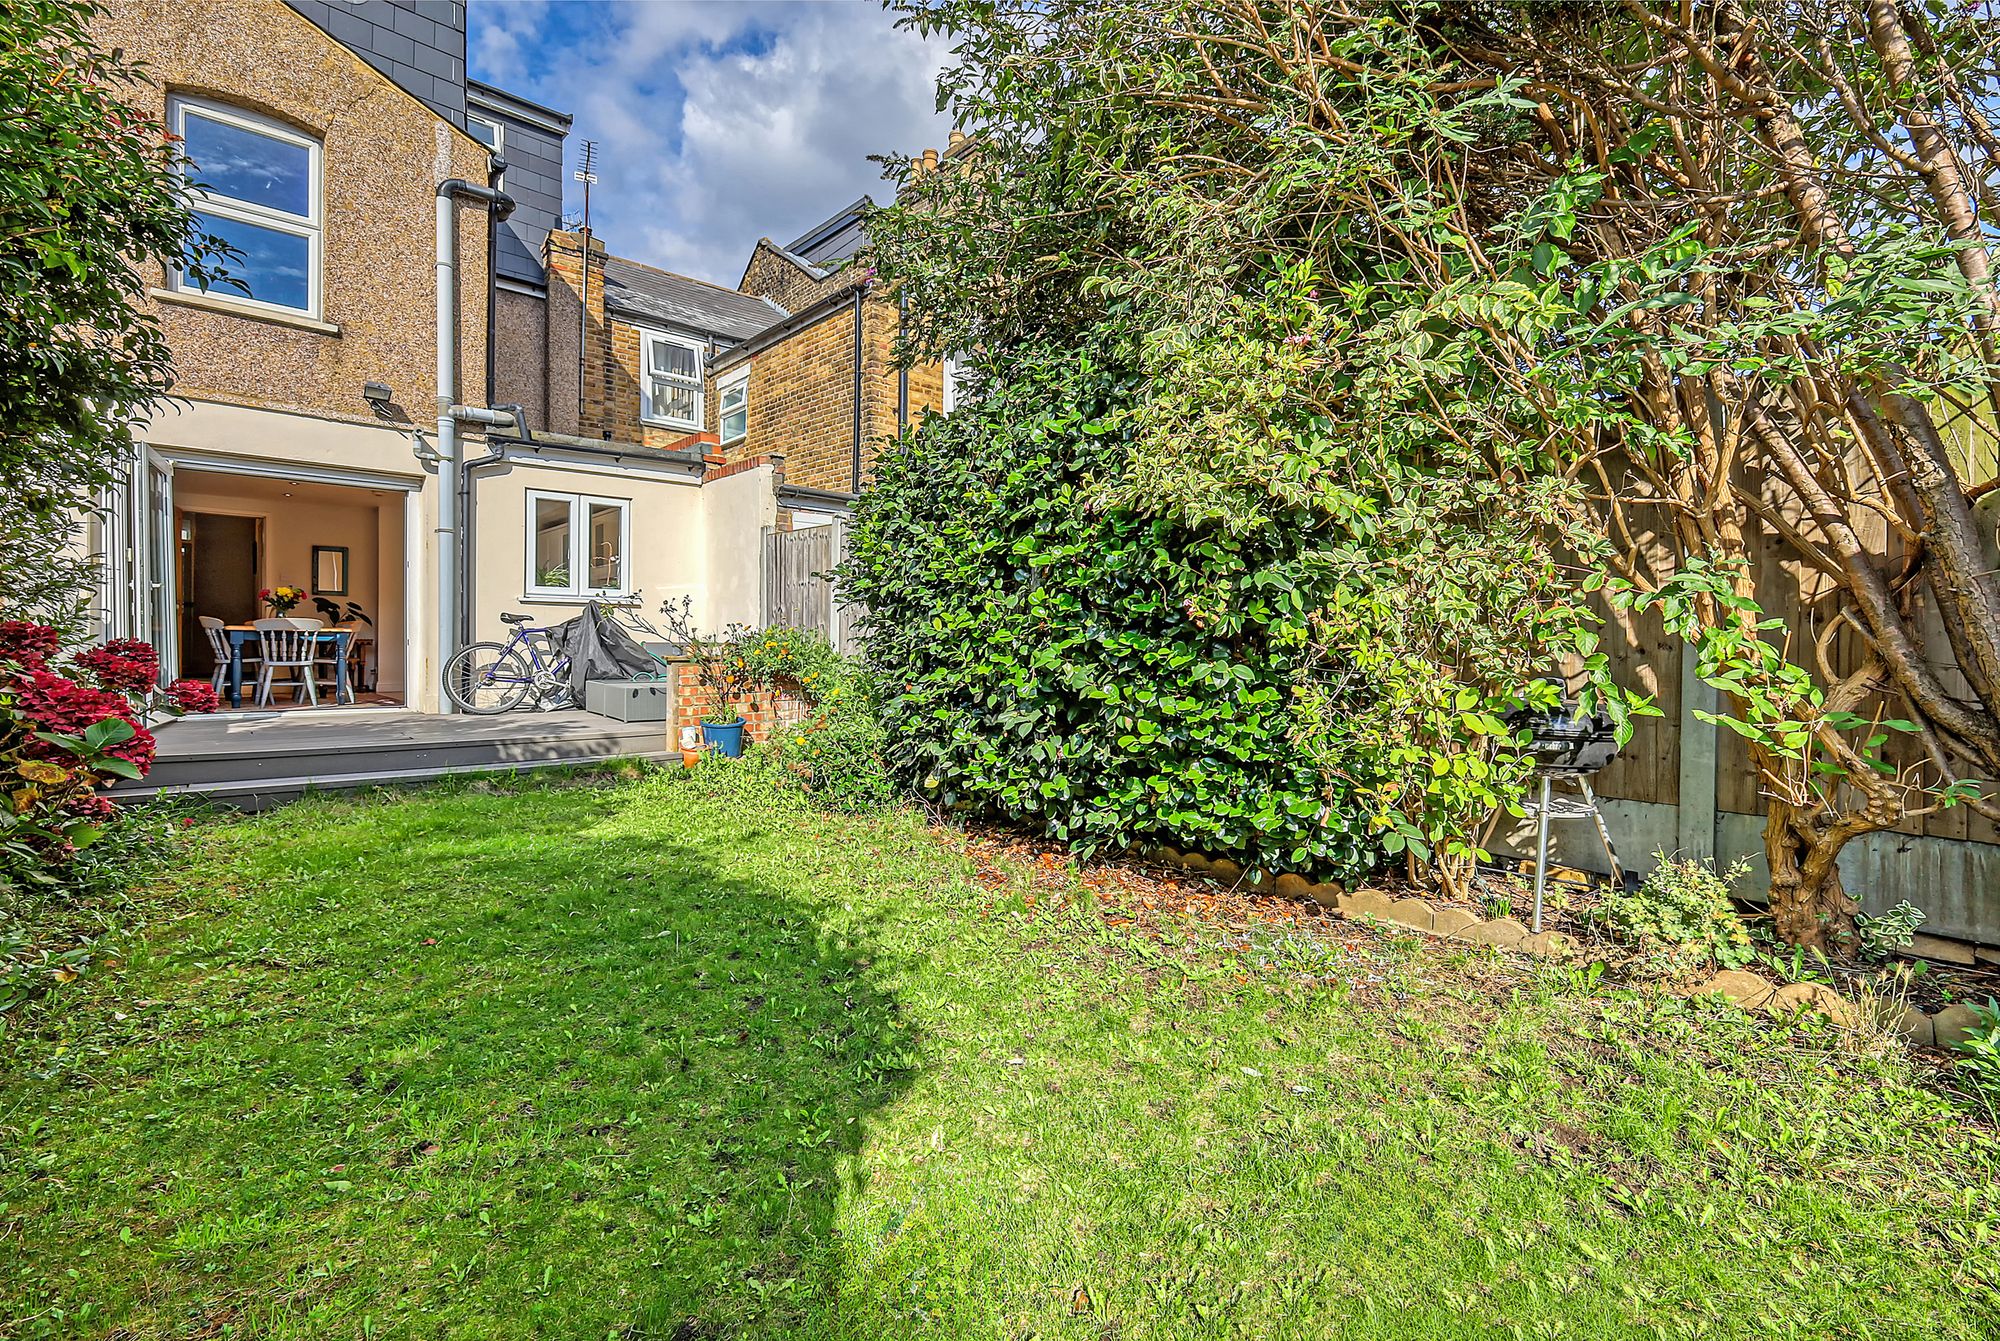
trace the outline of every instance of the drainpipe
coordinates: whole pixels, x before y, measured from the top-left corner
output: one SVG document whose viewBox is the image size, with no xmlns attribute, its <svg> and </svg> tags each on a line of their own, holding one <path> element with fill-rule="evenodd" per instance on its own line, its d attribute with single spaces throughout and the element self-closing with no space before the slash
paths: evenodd
<svg viewBox="0 0 2000 1341">
<path fill-rule="evenodd" d="M 477 538 L 473 502 L 474 471 L 503 462 L 508 458 L 505 451 L 489 448 L 489 454 L 462 463 L 459 470 L 458 487 L 459 551 L 460 556 L 458 588 L 458 641 L 461 646 L 473 640 L 471 577 L 475 562 Z M 524 441 L 533 442 L 532 433 L 526 422 L 524 406 L 510 403 L 490 407 L 494 411 L 511 413 L 515 430 Z"/>
<path fill-rule="evenodd" d="M 852 491 L 858 495 L 861 489 L 863 426 L 863 306 L 866 286 L 865 282 L 855 290 L 854 311 L 852 464 Z"/>
<path fill-rule="evenodd" d="M 486 305 L 485 377 L 484 403 L 491 405 L 496 394 L 496 364 L 497 292 L 500 217 L 489 209 L 487 233 L 488 257 Z M 501 191 L 508 165 L 504 157 L 498 154 L 489 156 L 488 187 L 497 192 Z"/>
<path fill-rule="evenodd" d="M 898 363 L 898 410 L 897 427 L 899 435 L 907 427 L 909 419 L 909 366 L 899 358 Z M 906 293 L 899 291 L 897 298 L 898 316 L 898 340 L 902 337 L 907 311 Z"/>
<path fill-rule="evenodd" d="M 436 387 L 439 488 L 436 542 L 438 569 L 437 596 L 438 674 L 456 649 L 458 624 L 458 526 L 459 466 L 458 425 L 461 420 L 489 425 L 511 422 L 511 414 L 455 404 L 458 381 L 457 354 L 458 335 L 456 206 L 459 199 L 481 202 L 498 220 L 507 218 L 515 202 L 503 192 L 455 178 L 436 187 Z M 441 712 L 453 711 L 447 696 L 441 700 Z"/>
</svg>

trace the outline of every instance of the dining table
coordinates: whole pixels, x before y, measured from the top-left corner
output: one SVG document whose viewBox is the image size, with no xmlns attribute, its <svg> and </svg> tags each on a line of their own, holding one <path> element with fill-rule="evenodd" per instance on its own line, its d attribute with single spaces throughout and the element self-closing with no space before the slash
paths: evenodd
<svg viewBox="0 0 2000 1341">
<path fill-rule="evenodd" d="M 251 624 L 232 624 L 224 627 L 229 646 L 228 689 L 229 703 L 232 708 L 242 708 L 243 668 L 244 649 L 258 643 L 259 631 Z M 348 672 L 348 651 L 353 634 L 350 629 L 328 628 L 319 630 L 317 638 L 334 643 L 333 660 L 335 668 L 335 698 L 337 703 L 350 704 L 355 700 Z"/>
</svg>

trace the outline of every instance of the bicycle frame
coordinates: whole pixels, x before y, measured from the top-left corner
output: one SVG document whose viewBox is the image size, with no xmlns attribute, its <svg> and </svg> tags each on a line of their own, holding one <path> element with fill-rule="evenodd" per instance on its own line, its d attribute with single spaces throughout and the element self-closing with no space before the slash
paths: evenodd
<svg viewBox="0 0 2000 1341">
<path fill-rule="evenodd" d="M 495 685 L 524 683 L 538 691 L 545 677 L 557 677 L 567 672 L 569 665 L 568 654 L 557 654 L 545 661 L 540 649 L 548 642 L 550 631 L 546 626 L 514 625 L 496 666 L 503 663 L 507 654 L 519 651 L 528 663 L 529 671 L 526 678 L 496 674 L 493 666 L 481 674 L 481 688 Z"/>
</svg>

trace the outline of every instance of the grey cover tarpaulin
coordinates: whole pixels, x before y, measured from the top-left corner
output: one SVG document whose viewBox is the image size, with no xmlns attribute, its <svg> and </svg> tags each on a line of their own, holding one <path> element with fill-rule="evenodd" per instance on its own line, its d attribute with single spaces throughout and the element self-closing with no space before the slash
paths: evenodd
<svg viewBox="0 0 2000 1341">
<path fill-rule="evenodd" d="M 585 687 L 590 680 L 611 680 L 664 679 L 668 668 L 645 648 L 597 602 L 592 600 L 578 616 L 550 628 L 549 636 L 558 651 L 569 655 L 571 685 L 575 702 L 580 705 L 585 701 Z"/>
</svg>

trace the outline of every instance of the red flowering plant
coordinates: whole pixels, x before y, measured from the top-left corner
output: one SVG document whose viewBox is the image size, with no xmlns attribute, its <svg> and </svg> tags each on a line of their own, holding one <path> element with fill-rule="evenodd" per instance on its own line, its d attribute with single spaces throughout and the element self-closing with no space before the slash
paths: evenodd
<svg viewBox="0 0 2000 1341">
<path fill-rule="evenodd" d="M 63 885 L 63 874 L 78 851 L 98 839 L 118 817 L 117 808 L 101 791 L 120 779 L 142 779 L 154 759 L 155 739 L 147 724 L 155 716 L 214 710 L 218 701 L 208 683 L 184 680 L 161 692 L 157 652 L 143 640 L 119 639 L 77 653 L 61 663 L 58 633 L 45 625 L 0 621 L 0 885 Z"/>
</svg>

